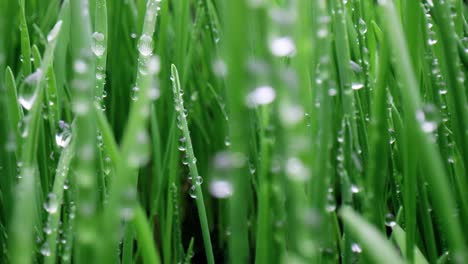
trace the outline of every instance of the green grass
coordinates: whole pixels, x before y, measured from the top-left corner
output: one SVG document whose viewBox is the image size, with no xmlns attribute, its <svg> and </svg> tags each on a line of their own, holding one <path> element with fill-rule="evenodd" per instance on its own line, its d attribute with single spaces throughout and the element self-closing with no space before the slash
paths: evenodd
<svg viewBox="0 0 468 264">
<path fill-rule="evenodd" d="M 0 263 L 33 263 L 343 263 L 468 263 L 468 129 L 467 64 L 468 7 L 464 0 L 318 0 L 312 1 L 260 0 L 136 0 L 118 1 L 96 0 L 0 0 L 0 180 Z"/>
</svg>

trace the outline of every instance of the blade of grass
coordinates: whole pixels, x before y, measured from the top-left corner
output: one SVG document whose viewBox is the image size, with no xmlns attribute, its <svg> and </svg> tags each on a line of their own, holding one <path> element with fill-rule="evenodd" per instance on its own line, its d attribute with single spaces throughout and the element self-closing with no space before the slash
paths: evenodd
<svg viewBox="0 0 468 264">
<path fill-rule="evenodd" d="M 214 264 L 214 259 L 208 223 L 201 185 L 202 179 L 198 172 L 196 162 L 190 134 L 188 127 L 184 105 L 182 96 L 183 92 L 180 86 L 180 81 L 176 66 L 172 64 L 171 67 L 171 79 L 173 82 L 173 91 L 175 100 L 174 104 L 177 112 L 178 125 L 182 132 L 182 136 L 185 138 L 185 148 L 188 158 L 188 165 L 192 181 L 192 186 L 196 201 L 203 237 L 205 247 L 205 251 L 207 259 L 207 263 Z"/>
<path fill-rule="evenodd" d="M 376 228 L 370 224 L 361 217 L 352 209 L 348 207 L 340 209 L 339 213 L 345 225 L 347 225 L 350 233 L 359 243 L 362 247 L 364 252 L 373 262 L 380 263 L 391 263 L 395 264 L 404 262 L 388 240 L 384 238 L 384 236 L 378 232 Z"/>
</svg>

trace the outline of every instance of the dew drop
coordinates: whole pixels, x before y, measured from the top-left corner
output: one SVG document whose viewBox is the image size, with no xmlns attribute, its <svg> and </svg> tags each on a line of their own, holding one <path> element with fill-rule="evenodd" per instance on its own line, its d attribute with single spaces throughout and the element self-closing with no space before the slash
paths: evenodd
<svg viewBox="0 0 468 264">
<path fill-rule="evenodd" d="M 149 87 L 147 93 L 150 100 L 155 100 L 159 98 L 160 96 L 160 89 L 157 87 Z"/>
<path fill-rule="evenodd" d="M 139 88 L 140 87 L 134 86 L 131 91 L 131 99 L 134 101 L 138 100 Z"/>
<path fill-rule="evenodd" d="M 353 184 L 354 185 L 351 185 L 350 189 L 351 193 L 355 194 L 360 192 L 360 191 L 359 187 Z"/>
<path fill-rule="evenodd" d="M 149 75 L 150 74 L 157 74 L 159 73 L 161 68 L 161 64 L 159 56 L 152 56 L 149 60 L 147 66 Z"/>
<path fill-rule="evenodd" d="M 261 86 L 257 87 L 251 92 L 247 95 L 246 100 L 247 106 L 251 107 L 252 108 L 256 106 L 269 104 L 273 102 L 276 96 L 276 93 L 274 89 L 270 86 L 264 85 L 265 86 Z"/>
<path fill-rule="evenodd" d="M 58 203 L 56 195 L 53 193 L 49 193 L 48 196 L 48 200 L 45 204 L 44 202 L 44 209 L 50 214 L 54 214 L 57 212 L 59 204 Z"/>
<path fill-rule="evenodd" d="M 351 88 L 354 90 L 359 90 L 363 88 L 364 86 L 364 84 L 360 83 L 352 83 Z"/>
<path fill-rule="evenodd" d="M 231 146 L 231 142 L 229 136 L 226 136 L 224 141 L 224 145 L 227 147 L 230 147 Z"/>
<path fill-rule="evenodd" d="M 71 140 L 72 135 L 70 129 L 69 125 L 65 122 L 61 120 L 60 122 L 59 120 L 59 128 L 60 132 L 55 135 L 55 140 L 58 147 L 64 148 L 68 146 Z"/>
<path fill-rule="evenodd" d="M 51 251 L 49 246 L 47 242 L 46 242 L 41 246 L 40 251 L 40 252 L 43 256 L 48 257 L 51 255 Z"/>
<path fill-rule="evenodd" d="M 357 73 L 361 73 L 362 72 L 362 68 L 361 65 L 360 65 L 356 62 L 352 60 L 351 59 L 350 64 L 351 68 L 353 72 Z"/>
<path fill-rule="evenodd" d="M 417 121 L 420 123 L 422 131 L 426 133 L 430 133 L 434 132 L 437 128 L 440 120 L 440 116 L 438 111 L 436 107 L 435 106 L 431 104 L 426 104 L 422 109 L 417 111 L 416 116 Z"/>
<path fill-rule="evenodd" d="M 220 59 L 218 59 L 214 61 L 212 66 L 213 72 L 213 73 L 219 77 L 225 77 L 227 74 L 227 67 L 226 63 L 222 60 Z"/>
<path fill-rule="evenodd" d="M 232 183 L 226 180 L 218 179 L 217 180 L 213 180 L 211 181 L 209 187 L 210 194 L 217 198 L 222 199 L 230 197 L 233 193 L 233 188 Z"/>
<path fill-rule="evenodd" d="M 432 46 L 436 44 L 437 43 L 437 39 L 433 38 L 429 38 L 428 41 L 428 45 Z"/>
<path fill-rule="evenodd" d="M 353 252 L 358 254 L 362 252 L 362 250 L 360 246 L 358 245 L 360 244 L 355 243 L 354 242 L 351 246 L 352 253 Z"/>
<path fill-rule="evenodd" d="M 201 176 L 197 176 L 195 179 L 195 183 L 198 185 L 201 185 L 203 182 L 203 178 Z"/>
<path fill-rule="evenodd" d="M 286 171 L 288 176 L 292 179 L 303 182 L 308 180 L 310 178 L 310 174 L 309 170 L 302 162 L 299 158 L 295 157 L 291 157 L 290 159 L 289 157 L 286 163 Z"/>
<path fill-rule="evenodd" d="M 138 132 L 137 132 L 134 146 L 131 149 L 128 155 L 128 162 L 131 167 L 139 167 L 144 165 L 149 162 L 151 149 L 150 148 L 150 141 L 148 133 L 146 130 L 142 130 Z"/>
<path fill-rule="evenodd" d="M 84 60 L 79 59 L 74 62 L 73 67 L 74 71 L 79 74 L 82 74 L 86 72 L 88 68 L 88 66 Z"/>
<path fill-rule="evenodd" d="M 19 95 L 18 100 L 24 109 L 29 110 L 31 109 L 34 103 L 37 96 L 37 88 L 41 81 L 43 76 L 43 72 L 40 68 L 33 73 L 28 76 L 24 79 L 24 83 L 19 87 Z"/>
<path fill-rule="evenodd" d="M 393 214 L 389 213 L 387 215 L 386 213 L 385 220 L 385 225 L 392 228 L 393 227 L 396 225 L 395 218 Z"/>
<path fill-rule="evenodd" d="M 195 198 L 197 197 L 196 192 L 196 188 L 193 184 L 193 187 L 192 185 L 189 191 L 189 194 L 191 198 Z"/>
<path fill-rule="evenodd" d="M 359 19 L 359 23 L 358 27 L 359 31 L 363 36 L 367 31 L 367 26 L 365 21 L 361 18 Z"/>
<path fill-rule="evenodd" d="M 104 54 L 105 50 L 104 41 L 104 34 L 99 32 L 94 32 L 92 36 L 93 40 L 93 44 L 91 48 L 91 49 L 95 56 L 100 57 Z"/>
<path fill-rule="evenodd" d="M 138 45 L 138 50 L 141 55 L 145 57 L 147 57 L 151 55 L 152 53 L 152 37 L 149 36 L 145 34 L 143 34 L 140 38 Z"/>
<path fill-rule="evenodd" d="M 23 119 L 19 121 L 18 125 L 18 129 L 20 133 L 23 138 L 27 137 L 29 128 L 28 125 L 28 117 L 24 117 Z"/>
<path fill-rule="evenodd" d="M 280 57 L 289 56 L 294 54 L 296 49 L 295 44 L 292 38 L 287 36 L 285 37 L 279 37 L 273 38 L 270 42 L 270 50 L 274 56 Z"/>
</svg>

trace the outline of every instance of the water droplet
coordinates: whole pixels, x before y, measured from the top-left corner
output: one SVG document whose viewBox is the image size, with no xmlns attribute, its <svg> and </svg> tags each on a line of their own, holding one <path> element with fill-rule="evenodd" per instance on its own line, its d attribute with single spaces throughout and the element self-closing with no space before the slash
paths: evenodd
<svg viewBox="0 0 468 264">
<path fill-rule="evenodd" d="M 139 88 L 140 87 L 134 86 L 131 91 L 131 99 L 134 101 L 138 100 Z"/>
<path fill-rule="evenodd" d="M 151 74 L 157 74 L 159 73 L 161 68 L 161 64 L 159 56 L 152 56 L 149 60 L 147 65 L 148 73 Z"/>
<path fill-rule="evenodd" d="M 74 71 L 79 74 L 82 74 L 86 72 L 88 68 L 88 66 L 86 62 L 80 59 L 79 59 L 74 62 L 73 67 Z"/>
<path fill-rule="evenodd" d="M 393 227 L 396 225 L 395 218 L 393 214 L 392 213 L 388 213 L 387 215 L 386 213 L 385 220 L 385 225 L 392 228 Z"/>
<path fill-rule="evenodd" d="M 233 193 L 233 188 L 232 183 L 226 180 L 218 179 L 217 180 L 213 180 L 210 182 L 209 189 L 210 193 L 215 197 L 221 199 L 230 197 Z"/>
<path fill-rule="evenodd" d="M 287 125 L 294 125 L 298 123 L 303 119 L 305 114 L 303 109 L 300 105 L 286 104 L 282 104 L 280 108 L 280 117 L 282 122 Z"/>
<path fill-rule="evenodd" d="M 59 20 L 54 26 L 47 36 L 47 41 L 50 42 L 54 40 L 58 35 L 60 31 L 62 23 L 62 20 Z"/>
<path fill-rule="evenodd" d="M 48 257 L 51 255 L 51 251 L 49 246 L 47 242 L 45 242 L 40 249 L 40 252 L 43 256 Z"/>
<path fill-rule="evenodd" d="M 327 195 L 326 211 L 329 212 L 334 212 L 336 209 L 336 204 L 333 194 L 329 192 Z"/>
<path fill-rule="evenodd" d="M 310 177 L 310 173 L 309 169 L 305 166 L 299 158 L 295 157 L 291 157 L 290 159 L 289 157 L 286 163 L 286 171 L 288 176 L 292 179 L 303 182 L 308 180 Z"/>
<path fill-rule="evenodd" d="M 129 221 L 129 220 L 133 219 L 134 215 L 134 211 L 132 207 L 122 207 L 120 210 L 120 214 L 121 218 L 125 221 Z"/>
<path fill-rule="evenodd" d="M 23 138 L 27 137 L 29 129 L 29 125 L 28 122 L 29 118 L 27 116 L 25 117 L 19 121 L 18 125 L 18 129 L 20 133 Z"/>
<path fill-rule="evenodd" d="M 140 38 L 138 45 L 138 50 L 141 55 L 145 57 L 147 57 L 151 55 L 152 53 L 152 37 L 145 34 L 143 34 Z"/>
<path fill-rule="evenodd" d="M 295 44 L 292 38 L 290 37 L 274 37 L 270 42 L 270 50 L 274 56 L 280 57 L 289 56 L 294 54 L 296 49 Z"/>
<path fill-rule="evenodd" d="M 19 95 L 18 100 L 24 109 L 29 110 L 31 109 L 34 103 L 37 96 L 37 88 L 41 81 L 43 76 L 43 72 L 40 68 L 33 73 L 28 76 L 24 79 L 24 83 L 19 87 Z"/>
<path fill-rule="evenodd" d="M 422 130 L 426 133 L 430 133 L 434 132 L 437 128 L 440 121 L 440 115 L 437 109 L 434 105 L 430 104 L 428 104 L 424 106 L 422 110 L 418 110 L 416 114 L 416 118 L 419 123 L 420 123 Z"/>
<path fill-rule="evenodd" d="M 337 94 L 337 90 L 334 88 L 330 88 L 328 91 L 328 95 L 331 96 L 336 96 Z"/>
<path fill-rule="evenodd" d="M 352 83 L 351 88 L 354 90 L 359 90 L 363 88 L 364 86 L 364 84 L 360 83 Z"/>
<path fill-rule="evenodd" d="M 60 132 L 55 135 L 55 139 L 56 143 L 59 147 L 63 148 L 67 147 L 71 140 L 72 135 L 70 129 L 69 125 L 65 122 L 61 120 L 60 122 L 59 120 L 59 128 Z"/>
<path fill-rule="evenodd" d="M 321 39 L 325 38 L 328 34 L 328 29 L 324 27 L 320 28 L 317 32 L 317 36 Z"/>
<path fill-rule="evenodd" d="M 273 102 L 276 96 L 276 93 L 274 89 L 270 86 L 264 85 L 266 86 L 261 86 L 257 87 L 251 92 L 247 95 L 246 100 L 247 106 L 251 107 L 252 108 L 259 105 L 264 105 L 269 104 Z"/>
<path fill-rule="evenodd" d="M 367 26 L 365 21 L 361 18 L 359 20 L 359 24 L 358 28 L 360 33 L 364 35 L 367 31 Z"/>
<path fill-rule="evenodd" d="M 136 135 L 135 143 L 132 147 L 128 155 L 128 162 L 131 167 L 139 167 L 145 165 L 148 161 L 149 163 L 151 149 L 150 148 L 150 141 L 148 133 L 146 130 L 142 130 L 136 133 Z"/>
<path fill-rule="evenodd" d="M 219 77 L 225 77 L 227 74 L 227 66 L 223 60 L 219 59 L 218 59 L 214 61 L 213 64 L 212 68 L 215 75 L 216 75 Z"/>
<path fill-rule="evenodd" d="M 196 188 L 194 184 L 193 187 L 192 185 L 189 191 L 189 194 L 191 198 L 195 198 L 197 197 L 196 192 Z"/>
<path fill-rule="evenodd" d="M 252 175 L 254 175 L 256 171 L 255 165 L 254 164 L 249 162 L 249 173 Z"/>
<path fill-rule="evenodd" d="M 178 148 L 178 150 L 182 152 L 186 151 L 186 147 L 184 145 L 180 145 Z"/>
<path fill-rule="evenodd" d="M 203 178 L 201 176 L 197 176 L 195 179 L 195 183 L 198 185 L 201 185 L 203 182 Z"/>
<path fill-rule="evenodd" d="M 360 245 L 356 243 L 352 243 L 351 248 L 352 252 L 353 252 L 358 254 L 362 252 L 362 250 L 360 246 L 358 246 Z"/>
<path fill-rule="evenodd" d="M 226 136 L 224 142 L 224 143 L 226 147 L 230 147 L 231 146 L 231 142 L 229 136 Z"/>
<path fill-rule="evenodd" d="M 83 115 L 88 113 L 90 108 L 90 105 L 88 101 L 87 100 L 79 99 L 78 99 L 73 102 L 72 107 L 73 111 L 78 115 Z"/>
<path fill-rule="evenodd" d="M 48 200 L 45 204 L 44 202 L 44 209 L 50 214 L 54 214 L 57 212 L 59 204 L 58 203 L 56 195 L 53 193 L 49 193 L 48 196 Z"/>
<path fill-rule="evenodd" d="M 431 46 L 435 45 L 437 43 L 437 39 L 433 38 L 429 38 L 428 40 L 428 44 Z"/>
<path fill-rule="evenodd" d="M 150 100 L 155 100 L 159 98 L 160 96 L 160 89 L 157 87 L 149 87 L 147 93 Z"/>
<path fill-rule="evenodd" d="M 214 166 L 216 169 L 223 170 L 234 168 L 238 168 L 242 167 L 245 163 L 245 158 L 243 154 L 239 153 L 235 153 L 224 151 L 220 152 L 218 152 L 215 156 L 213 162 L 214 162 Z"/>
<path fill-rule="evenodd" d="M 189 164 L 189 160 L 188 155 L 184 155 L 182 159 L 182 164 L 184 165 L 188 165 Z"/>
<path fill-rule="evenodd" d="M 362 72 L 362 68 L 361 65 L 360 65 L 354 61 L 352 60 L 351 59 L 350 64 L 351 68 L 353 72 L 357 73 L 361 73 Z"/>
<path fill-rule="evenodd" d="M 96 55 L 94 56 L 100 57 L 104 54 L 105 50 L 104 41 L 105 35 L 99 32 L 94 32 L 92 36 L 93 40 L 93 44 L 91 48 L 92 52 Z"/>
<path fill-rule="evenodd" d="M 359 193 L 360 191 L 359 187 L 353 184 L 354 185 L 351 185 L 350 189 L 351 193 L 356 194 L 354 193 Z"/>
</svg>

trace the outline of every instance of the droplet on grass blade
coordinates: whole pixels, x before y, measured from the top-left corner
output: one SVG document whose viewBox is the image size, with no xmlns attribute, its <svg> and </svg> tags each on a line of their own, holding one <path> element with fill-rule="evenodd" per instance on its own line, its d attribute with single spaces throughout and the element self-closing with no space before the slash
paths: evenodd
<svg viewBox="0 0 468 264">
<path fill-rule="evenodd" d="M 209 187 L 210 194 L 217 198 L 222 199 L 230 197 L 233 193 L 233 187 L 230 181 L 220 179 L 216 179 L 211 181 Z"/>
<path fill-rule="evenodd" d="M 428 104 L 422 107 L 422 109 L 417 111 L 416 116 L 417 121 L 420 123 L 422 131 L 426 133 L 430 133 L 434 132 L 437 128 L 440 121 L 440 115 L 437 108 L 433 105 L 432 104 Z"/>
<path fill-rule="evenodd" d="M 358 186 L 353 184 L 354 185 L 351 185 L 350 189 L 351 193 L 355 194 L 360 192 L 360 190 Z"/>
<path fill-rule="evenodd" d="M 104 43 L 104 39 L 105 37 L 103 33 L 98 32 L 94 32 L 92 36 L 93 40 L 93 44 L 91 48 L 92 50 L 92 51 L 96 57 L 102 57 L 105 51 Z"/>
<path fill-rule="evenodd" d="M 222 60 L 220 59 L 216 59 L 213 63 L 212 67 L 213 73 L 219 77 L 224 77 L 226 76 L 228 71 L 226 63 Z"/>
<path fill-rule="evenodd" d="M 196 188 L 194 184 L 190 189 L 189 192 L 190 197 L 195 199 L 197 197 L 196 192 Z"/>
<path fill-rule="evenodd" d="M 48 195 L 48 199 L 46 203 L 44 203 L 44 209 L 50 214 L 54 214 L 57 212 L 59 205 L 57 200 L 57 196 L 53 193 L 49 193 Z"/>
<path fill-rule="evenodd" d="M 252 108 L 261 105 L 266 105 L 272 103 L 276 97 L 276 93 L 274 89 L 270 86 L 266 85 L 262 86 L 260 86 L 256 88 L 248 94 L 246 98 L 246 102 L 247 106 Z"/>
<path fill-rule="evenodd" d="M 354 90 L 359 90 L 363 88 L 364 86 L 364 84 L 360 83 L 352 83 L 351 88 Z"/>
<path fill-rule="evenodd" d="M 136 133 L 136 137 L 134 142 L 134 146 L 132 146 L 130 152 L 129 150 L 128 158 L 128 162 L 131 167 L 139 167 L 144 165 L 149 161 L 150 157 L 150 141 L 148 133 L 146 130 L 141 130 Z"/>
<path fill-rule="evenodd" d="M 302 162 L 299 158 L 295 157 L 292 157 L 287 160 L 286 165 L 286 171 L 288 176 L 292 179 L 303 182 L 308 180 L 310 178 L 310 174 L 309 170 Z"/>
<path fill-rule="evenodd" d="M 151 56 L 153 47 L 152 46 L 152 37 L 145 34 L 143 34 L 140 38 L 138 45 L 138 50 L 141 55 L 145 57 Z"/>
<path fill-rule="evenodd" d="M 352 253 L 353 252 L 358 254 L 362 252 L 362 250 L 360 246 L 358 245 L 360 244 L 355 243 L 354 242 L 351 246 Z"/>
<path fill-rule="evenodd" d="M 385 220 L 385 225 L 392 228 L 393 227 L 396 225 L 395 218 L 395 217 L 392 213 L 388 213 L 387 215 L 386 213 Z"/>
<path fill-rule="evenodd" d="M 276 37 L 271 40 L 269 45 L 271 53 L 275 56 L 279 57 L 290 56 L 294 54 L 296 50 L 295 44 L 292 38 L 287 36 L 283 37 Z"/>
<path fill-rule="evenodd" d="M 131 99 L 134 101 L 138 100 L 139 91 L 139 87 L 135 86 L 134 86 L 131 91 Z"/>
<path fill-rule="evenodd" d="M 25 78 L 23 83 L 19 88 L 19 95 L 18 100 L 21 105 L 24 109 L 29 110 L 31 109 L 34 103 L 37 96 L 37 88 L 41 81 L 43 76 L 43 73 L 41 69 L 36 70 L 36 71 Z"/>
<path fill-rule="evenodd" d="M 294 125 L 298 123 L 303 119 L 305 114 L 303 109 L 300 105 L 290 104 L 282 104 L 280 108 L 280 117 L 282 122 L 287 125 Z"/>
<path fill-rule="evenodd" d="M 361 65 L 360 65 L 356 62 L 352 60 L 350 60 L 350 64 L 351 68 L 353 71 L 353 72 L 357 73 L 361 73 L 362 72 L 362 68 Z"/>
<path fill-rule="evenodd" d="M 40 250 L 40 252 L 43 256 L 48 257 L 52 254 L 51 253 L 50 247 L 46 241 L 41 247 Z"/>
<path fill-rule="evenodd" d="M 29 118 L 30 117 L 26 116 L 24 118 L 19 121 L 18 125 L 18 129 L 20 133 L 21 137 L 26 138 L 28 134 L 29 126 L 28 122 Z"/>
<path fill-rule="evenodd" d="M 195 183 L 198 185 L 201 185 L 203 182 L 203 178 L 201 176 L 197 176 L 195 179 Z"/>
<path fill-rule="evenodd" d="M 364 35 L 367 31 L 367 26 L 365 21 L 361 18 L 360 17 L 359 22 L 358 29 L 360 33 Z"/>
<path fill-rule="evenodd" d="M 61 120 L 60 122 L 59 120 L 59 134 L 58 132 L 55 136 L 55 141 L 58 146 L 62 148 L 63 148 L 67 147 L 71 140 L 71 136 L 72 136 L 69 125 L 65 122 Z"/>
</svg>

